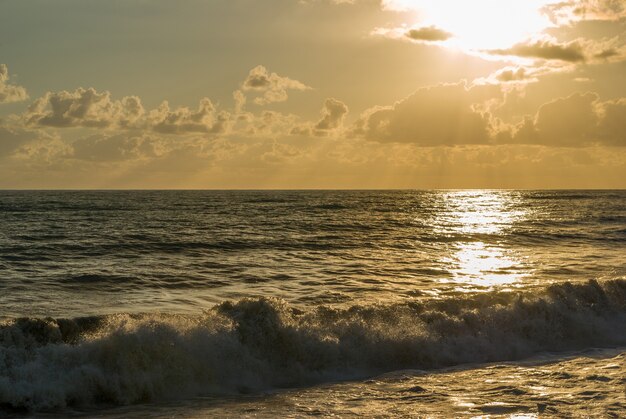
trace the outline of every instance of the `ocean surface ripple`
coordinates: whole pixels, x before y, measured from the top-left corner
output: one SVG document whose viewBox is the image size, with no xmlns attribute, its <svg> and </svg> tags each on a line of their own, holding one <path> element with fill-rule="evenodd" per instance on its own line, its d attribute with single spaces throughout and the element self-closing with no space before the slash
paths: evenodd
<svg viewBox="0 0 626 419">
<path fill-rule="evenodd" d="M 0 191 L 0 317 L 35 316 L 73 316 L 155 311 L 194 312 L 223 301 L 251 297 L 278 297 L 297 305 L 350 304 L 366 301 L 395 301 L 435 295 L 444 297 L 458 294 L 544 286 L 551 283 L 626 278 L 626 191 L 100 191 Z"/>
</svg>

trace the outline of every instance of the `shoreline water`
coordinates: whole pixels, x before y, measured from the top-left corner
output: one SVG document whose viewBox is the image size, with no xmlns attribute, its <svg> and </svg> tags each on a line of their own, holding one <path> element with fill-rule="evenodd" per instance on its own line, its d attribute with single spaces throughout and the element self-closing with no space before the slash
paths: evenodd
<svg viewBox="0 0 626 419">
<path fill-rule="evenodd" d="M 38 412 L 37 417 L 53 419 L 62 417 L 75 418 L 129 419 L 149 417 L 153 418 L 254 417 L 258 418 L 323 416 L 358 417 L 457 417 L 461 418 L 484 417 L 530 418 L 549 417 L 619 417 L 626 407 L 626 394 L 621 390 L 626 384 L 626 347 L 616 348 L 591 348 L 578 352 L 544 353 L 513 362 L 461 365 L 432 371 L 420 370 L 400 370 L 359 380 L 335 381 L 297 388 L 277 389 L 249 395 L 207 396 L 126 406 L 79 409 L 67 409 L 61 412 Z M 3 411 L 7 418 L 18 419 L 32 416 L 29 412 Z"/>
<path fill-rule="evenodd" d="M 308 386 L 340 379 L 361 378 L 409 368 L 433 371 L 451 366 L 477 363 L 521 360 L 546 351 L 564 352 L 592 347 L 617 347 L 626 345 L 626 280 L 552 285 L 539 294 L 529 292 L 470 295 L 462 299 L 437 299 L 421 302 L 358 306 L 342 309 L 322 306 L 306 312 L 277 299 L 249 299 L 221 304 L 199 316 L 162 314 L 100 316 L 74 319 L 19 319 L 0 327 L 0 340 L 4 361 L 2 375 L 10 378 L 0 381 L 0 404 L 13 409 L 40 411 L 95 405 L 122 405 L 211 394 L 228 396 L 236 394 L 259 393 L 275 388 Z"/>
</svg>

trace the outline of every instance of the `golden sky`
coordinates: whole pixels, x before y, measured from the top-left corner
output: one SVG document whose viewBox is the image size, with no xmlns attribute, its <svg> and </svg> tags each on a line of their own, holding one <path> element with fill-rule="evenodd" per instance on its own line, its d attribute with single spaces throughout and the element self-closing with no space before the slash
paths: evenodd
<svg viewBox="0 0 626 419">
<path fill-rule="evenodd" d="M 620 0 L 163 0 L 0 0 L 0 188 L 626 188 L 626 1 Z"/>
</svg>

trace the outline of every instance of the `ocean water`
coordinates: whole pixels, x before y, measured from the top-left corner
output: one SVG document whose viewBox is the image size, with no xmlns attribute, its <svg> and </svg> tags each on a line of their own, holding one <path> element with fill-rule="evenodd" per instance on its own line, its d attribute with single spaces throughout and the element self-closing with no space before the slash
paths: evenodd
<svg viewBox="0 0 626 419">
<path fill-rule="evenodd" d="M 505 417 L 574 416 L 626 417 L 626 191 L 462 191 L 0 191 L 0 416 L 155 417 L 328 416 Z"/>
</svg>

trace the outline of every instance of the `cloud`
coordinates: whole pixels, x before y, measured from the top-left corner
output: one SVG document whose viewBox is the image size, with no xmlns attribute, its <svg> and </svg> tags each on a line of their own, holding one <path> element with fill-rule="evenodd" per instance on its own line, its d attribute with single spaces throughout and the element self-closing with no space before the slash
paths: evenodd
<svg viewBox="0 0 626 419">
<path fill-rule="evenodd" d="M 211 133 L 216 134 L 223 133 L 227 130 L 231 116 L 226 112 L 221 112 L 217 113 L 216 109 L 212 103 L 208 98 L 203 98 L 200 102 L 198 109 L 194 111 L 186 107 L 181 107 L 171 110 L 167 101 L 163 102 L 158 108 L 148 113 L 147 119 L 149 127 L 156 132 L 168 134 L 207 133 Z"/>
<path fill-rule="evenodd" d="M 586 61 L 583 48 L 579 42 L 575 41 L 563 44 L 560 44 L 552 40 L 539 40 L 531 43 L 519 43 L 510 48 L 504 49 L 497 49 L 485 51 L 489 54 L 515 56 L 527 58 L 535 58 L 549 60 L 557 60 L 574 63 Z"/>
<path fill-rule="evenodd" d="M 299 81 L 277 75 L 276 73 L 270 73 L 264 66 L 260 65 L 251 70 L 242 85 L 242 90 L 246 92 L 254 92 L 261 95 L 253 100 L 258 105 L 265 105 L 270 103 L 287 101 L 288 97 L 287 90 L 296 90 L 303 91 L 311 88 Z"/>
<path fill-rule="evenodd" d="M 468 87 L 463 83 L 441 85 L 420 89 L 410 96 L 392 106 L 373 108 L 365 112 L 349 131 L 351 136 L 381 143 L 409 143 L 423 147 L 469 145 L 525 144 L 552 147 L 626 146 L 626 98 L 604 101 L 594 92 L 577 93 L 550 101 L 540 106 L 534 116 L 526 115 L 521 122 L 514 124 L 506 123 L 495 116 L 492 112 L 498 105 L 506 104 L 505 89 L 495 84 L 479 84 Z M 527 78 L 526 72 L 511 68 L 500 72 L 500 78 L 513 81 Z"/>
<path fill-rule="evenodd" d="M 119 101 L 112 100 L 109 91 L 98 92 L 93 88 L 80 88 L 72 92 L 65 91 L 57 92 L 48 92 L 33 102 L 23 116 L 28 125 L 46 127 L 82 127 L 105 128 L 113 126 L 127 127 L 131 126 L 143 116 L 145 112 L 139 98 L 132 96 L 126 97 Z"/>
<path fill-rule="evenodd" d="M 602 102 L 597 94 L 592 92 L 576 93 L 564 98 L 560 98 L 542 105 L 534 117 L 526 117 L 524 121 L 515 127 L 515 132 L 511 135 L 503 131 L 498 138 L 502 143 L 509 142 L 521 144 L 538 144 L 561 147 L 577 147 L 598 144 L 613 146 L 626 146 L 626 99 Z"/>
<path fill-rule="evenodd" d="M 251 136 L 272 136 L 285 135 L 291 131 L 297 123 L 298 117 L 295 115 L 282 113 L 274 111 L 264 110 L 259 114 L 247 113 L 240 115 L 240 120 L 243 124 L 243 127 L 236 131 L 237 134 Z"/>
<path fill-rule="evenodd" d="M 334 98 L 328 98 L 325 102 L 322 111 L 322 118 L 317 123 L 314 128 L 317 130 L 325 131 L 337 129 L 343 125 L 343 121 L 349 110 L 346 104 Z"/>
<path fill-rule="evenodd" d="M 456 84 L 446 84 L 419 89 L 412 95 L 392 106 L 373 108 L 365 112 L 355 124 L 353 134 L 369 140 L 381 142 L 406 142 L 425 146 L 471 144 L 484 144 L 490 141 L 490 114 L 480 112 L 475 105 L 500 96 L 500 87 L 492 85 L 478 86 L 469 89 L 464 82 Z"/>
<path fill-rule="evenodd" d="M 428 26 L 415 29 L 412 29 L 406 32 L 404 35 L 411 39 L 417 41 L 431 42 L 444 41 L 452 37 L 453 35 L 446 31 L 435 26 Z"/>
<path fill-rule="evenodd" d="M 17 128 L 0 125 L 0 157 L 12 154 L 16 149 L 25 144 L 38 138 L 38 133 L 32 132 Z"/>
<path fill-rule="evenodd" d="M 327 98 L 321 111 L 321 119 L 314 123 L 302 123 L 294 125 L 289 132 L 291 135 L 324 137 L 337 134 L 343 127 L 344 120 L 349 111 L 347 105 L 341 101 L 334 98 Z"/>
<path fill-rule="evenodd" d="M 626 4 L 621 0 L 568 0 L 549 4 L 541 9 L 555 24 L 563 25 L 578 21 L 589 20 L 618 20 L 626 17 Z"/>
<path fill-rule="evenodd" d="M 71 157 L 75 159 L 101 162 L 146 159 L 160 157 L 171 150 L 171 142 L 168 142 L 161 138 L 143 134 L 122 133 L 111 136 L 102 134 L 98 134 L 79 139 L 71 144 L 72 150 Z"/>
<path fill-rule="evenodd" d="M 541 65 L 527 66 L 507 66 L 497 70 L 486 77 L 481 77 L 473 80 L 472 84 L 476 85 L 493 84 L 509 84 L 520 87 L 525 84 L 534 83 L 539 81 L 542 76 L 553 75 L 559 73 L 571 72 L 575 68 L 571 65 L 562 65 L 558 63 L 550 62 L 545 62 Z"/>
<path fill-rule="evenodd" d="M 10 84 L 8 83 L 9 79 L 8 67 L 4 64 L 0 64 L 0 103 L 6 103 L 22 101 L 28 98 L 27 92 L 23 87 L 16 85 Z"/>
<path fill-rule="evenodd" d="M 71 148 L 67 143 L 57 136 L 46 132 L 42 130 L 28 130 L 20 126 L 4 124 L 0 123 L 0 159 L 2 159 L 0 166 L 4 165 L 11 161 L 20 161 L 27 164 L 25 167 L 34 167 L 31 165 L 40 163 L 47 164 L 57 162 L 71 152 Z"/>
<path fill-rule="evenodd" d="M 598 138 L 604 143 L 608 145 L 619 146 L 626 146 L 626 98 L 621 98 L 619 99 L 602 103 L 598 110 L 599 117 L 598 130 Z"/>
<path fill-rule="evenodd" d="M 522 81 L 528 79 L 527 71 L 523 66 L 518 68 L 507 68 L 500 70 L 495 74 L 495 78 L 499 81 L 503 82 Z"/>
<path fill-rule="evenodd" d="M 42 127 L 71 128 L 77 127 L 145 130 L 168 134 L 205 133 L 223 133 L 228 129 L 230 116 L 227 112 L 218 112 L 208 98 L 202 98 L 196 111 L 183 107 L 171 109 L 167 101 L 163 102 L 157 109 L 147 112 L 137 96 L 128 96 L 118 100 L 113 100 L 109 91 L 99 92 L 92 88 L 80 88 L 72 92 L 65 91 L 57 92 L 48 92 L 33 102 L 22 116 L 27 126 Z"/>
<path fill-rule="evenodd" d="M 617 57 L 621 54 L 620 53 L 617 49 L 613 48 L 607 48 L 595 54 L 594 55 L 594 59 L 595 58 L 603 60 L 608 60 L 612 58 Z"/>
</svg>

